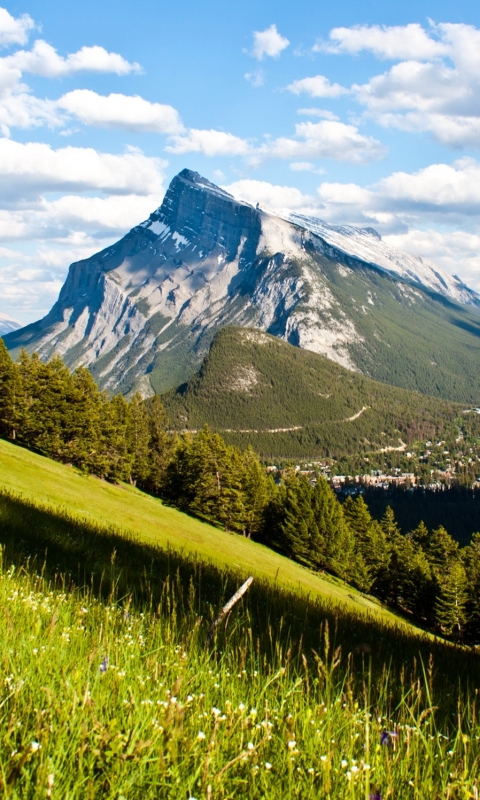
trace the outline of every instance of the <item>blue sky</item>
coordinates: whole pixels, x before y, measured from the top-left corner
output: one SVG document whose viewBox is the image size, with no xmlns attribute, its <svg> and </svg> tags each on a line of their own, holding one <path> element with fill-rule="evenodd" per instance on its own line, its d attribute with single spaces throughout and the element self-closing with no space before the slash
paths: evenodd
<svg viewBox="0 0 480 800">
<path fill-rule="evenodd" d="M 185 166 L 196 170 L 248 201 L 310 213 L 332 222 L 374 226 L 392 246 L 430 258 L 480 291 L 480 4 L 469 0 L 404 3 L 355 2 L 212 0 L 207 2 L 148 0 L 66 4 L 29 0 L 0 7 L 0 311 L 25 323 L 43 316 L 55 300 L 70 263 L 109 245 L 158 206 L 170 179 Z"/>
</svg>

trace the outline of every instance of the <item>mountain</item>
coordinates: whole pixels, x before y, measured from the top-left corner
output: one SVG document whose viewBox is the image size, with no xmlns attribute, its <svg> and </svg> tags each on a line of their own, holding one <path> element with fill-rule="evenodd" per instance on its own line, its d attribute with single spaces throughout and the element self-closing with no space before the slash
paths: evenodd
<svg viewBox="0 0 480 800">
<path fill-rule="evenodd" d="M 8 315 L 0 312 L 0 336 L 19 329 L 23 326 L 16 320 L 12 318 Z"/>
<path fill-rule="evenodd" d="M 456 420 L 462 417 L 462 405 L 387 385 L 351 371 L 321 355 L 298 348 L 256 329 L 226 327 L 217 334 L 199 372 L 178 389 L 166 393 L 161 397 L 174 430 L 196 430 L 207 424 L 231 443 L 244 447 L 250 444 L 264 457 L 290 458 L 356 455 L 385 450 L 405 451 L 410 443 L 420 440 L 447 438 L 448 432 L 458 436 Z M 463 416 L 465 424 L 472 425 L 480 432 L 480 421 L 476 415 Z"/>
<path fill-rule="evenodd" d="M 6 344 L 15 355 L 22 345 L 46 358 L 58 352 L 70 366 L 87 364 L 102 388 L 127 393 L 137 388 L 145 394 L 164 391 L 186 381 L 198 368 L 218 330 L 228 325 L 259 328 L 299 347 L 326 355 L 341 365 L 395 385 L 465 402 L 480 404 L 480 297 L 456 279 L 420 260 L 401 255 L 387 247 L 371 229 L 335 228 L 318 220 L 291 215 L 288 219 L 239 201 L 195 172 L 183 170 L 171 183 L 161 207 L 117 243 L 86 260 L 72 264 L 58 300 L 45 318 L 5 337 Z"/>
</svg>

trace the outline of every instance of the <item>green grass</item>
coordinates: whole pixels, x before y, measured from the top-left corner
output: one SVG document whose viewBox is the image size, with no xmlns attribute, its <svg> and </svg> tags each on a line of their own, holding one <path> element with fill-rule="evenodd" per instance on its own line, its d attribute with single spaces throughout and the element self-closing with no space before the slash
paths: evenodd
<svg viewBox="0 0 480 800">
<path fill-rule="evenodd" d="M 313 574 L 256 544 L 215 529 L 167 507 L 128 486 L 112 486 L 0 440 L 0 660 L 0 797 L 10 800 L 98 800 L 258 800 L 314 800 L 366 800 L 378 791 L 383 799 L 432 800 L 475 798 L 480 760 L 480 728 L 477 721 L 478 654 L 425 635 L 349 587 Z M 217 631 L 210 647 L 204 641 L 212 619 L 248 571 L 256 576 L 251 589 Z M 379 743 L 383 731 L 390 731 L 386 744 Z"/>
<path fill-rule="evenodd" d="M 126 484 L 113 485 L 91 476 L 84 475 L 73 469 L 0 440 L 0 488 L 21 495 L 24 500 L 43 505 L 56 514 L 66 511 L 75 518 L 106 528 L 114 526 L 143 544 L 173 550 L 211 563 L 219 569 L 253 575 L 263 580 L 274 582 L 279 587 L 324 599 L 356 612 L 375 616 L 391 625 L 404 624 L 410 626 L 374 599 L 365 596 L 333 577 L 318 575 L 263 546 L 235 534 L 226 533 L 174 509 Z"/>
<path fill-rule="evenodd" d="M 193 582 L 187 592 L 180 582 L 165 581 L 155 607 L 139 609 L 113 595 L 101 603 L 92 591 L 67 591 L 64 578 L 52 584 L 24 568 L 0 568 L 0 652 L 3 664 L 0 691 L 0 796 L 13 800 L 38 800 L 42 798 L 132 800 L 297 799 L 366 800 L 377 790 L 383 799 L 432 800 L 476 797 L 480 728 L 477 721 L 476 694 L 449 695 L 452 687 L 444 680 L 438 695 L 433 686 L 434 664 L 406 663 L 400 674 L 386 664 L 381 674 L 373 674 L 368 656 L 330 645 L 327 626 L 318 632 L 319 646 L 314 657 L 284 633 L 281 620 L 266 615 L 261 623 L 271 651 L 263 652 L 252 630 L 252 615 L 248 608 L 237 612 L 210 649 L 204 646 L 205 625 L 197 610 L 198 600 Z M 389 732 L 385 745 L 380 743 L 385 731 Z"/>
</svg>

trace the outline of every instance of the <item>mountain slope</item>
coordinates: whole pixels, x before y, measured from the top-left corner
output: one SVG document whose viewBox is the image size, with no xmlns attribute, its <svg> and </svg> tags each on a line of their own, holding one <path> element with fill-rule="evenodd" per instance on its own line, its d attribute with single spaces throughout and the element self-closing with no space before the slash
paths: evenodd
<svg viewBox="0 0 480 800">
<path fill-rule="evenodd" d="M 0 312 L 0 337 L 6 334 L 18 330 L 23 326 L 19 322 L 8 315 Z"/>
<path fill-rule="evenodd" d="M 145 394 L 171 388 L 191 377 L 205 356 L 216 331 L 228 325 L 259 328 L 307 350 L 324 354 L 342 365 L 393 384 L 477 404 L 480 397 L 480 298 L 456 280 L 407 256 L 402 259 L 378 240 L 376 232 L 335 228 L 309 218 L 282 218 L 239 201 L 197 174 L 185 169 L 172 181 L 161 207 L 115 245 L 84 261 L 73 263 L 57 302 L 45 319 L 5 336 L 7 345 L 15 353 L 22 346 L 38 351 L 43 359 L 59 352 L 70 366 L 86 364 L 102 387 L 126 393 L 138 388 Z"/>
<path fill-rule="evenodd" d="M 365 614 L 389 624 L 407 626 L 411 632 L 417 630 L 401 619 L 375 599 L 364 595 L 337 579 L 315 573 L 262 545 L 244 537 L 226 533 L 176 510 L 126 484 L 113 485 L 76 471 L 0 439 L 0 492 L 12 492 L 23 501 L 33 503 L 59 514 L 66 512 L 77 519 L 82 519 L 108 529 L 112 526 L 141 544 L 154 545 L 209 562 L 222 570 L 235 570 L 274 583 L 280 588 L 320 598 L 360 614 Z"/>
<path fill-rule="evenodd" d="M 462 417 L 463 406 L 383 384 L 346 369 L 323 356 L 295 347 L 255 329 L 224 328 L 216 336 L 198 374 L 177 390 L 166 393 L 162 398 L 173 427 L 178 430 L 199 428 L 207 423 L 231 442 L 241 446 L 251 445 L 264 456 L 285 458 L 335 456 L 365 453 L 391 448 L 405 450 L 407 444 L 422 439 L 445 438 L 448 431 L 457 430 L 456 420 Z M 480 429 L 480 422 L 476 415 L 468 415 L 468 424 Z"/>
</svg>

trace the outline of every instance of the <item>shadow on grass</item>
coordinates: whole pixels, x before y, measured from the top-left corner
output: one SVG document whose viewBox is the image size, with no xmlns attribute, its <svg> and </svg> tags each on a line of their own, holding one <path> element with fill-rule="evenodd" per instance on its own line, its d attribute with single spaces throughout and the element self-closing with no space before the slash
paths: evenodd
<svg viewBox="0 0 480 800">
<path fill-rule="evenodd" d="M 233 569 L 227 571 L 178 551 L 163 549 L 136 541 L 131 534 L 115 527 L 101 527 L 88 520 L 73 516 L 67 509 L 56 509 L 33 503 L 19 495 L 0 490 L 0 540 L 4 549 L 4 563 L 22 565 L 31 571 L 42 572 L 49 581 L 62 582 L 66 590 L 83 587 L 104 600 L 114 597 L 121 602 L 152 609 L 159 614 L 175 614 L 180 624 L 191 625 L 192 611 L 199 619 L 206 632 L 215 614 L 243 581 L 247 575 Z M 382 624 L 378 617 L 355 613 L 348 609 L 307 595 L 286 590 L 272 582 L 255 579 L 249 591 L 232 613 L 237 625 L 248 631 L 248 639 L 264 663 L 284 658 L 296 661 L 300 669 L 304 659 L 313 661 L 313 652 L 323 652 L 327 622 L 332 649 L 341 645 L 344 666 L 348 659 L 355 675 L 363 676 L 366 663 L 370 662 L 373 676 L 378 676 L 387 669 L 398 677 L 399 686 L 417 674 L 432 656 L 435 667 L 432 680 L 443 696 L 457 697 L 459 684 L 466 688 L 476 678 L 479 662 L 476 652 L 408 632 L 403 625 Z M 215 652 L 219 653 L 229 642 L 229 633 L 223 625 L 216 638 Z M 171 601 L 165 603 L 165 592 L 171 592 Z"/>
</svg>

